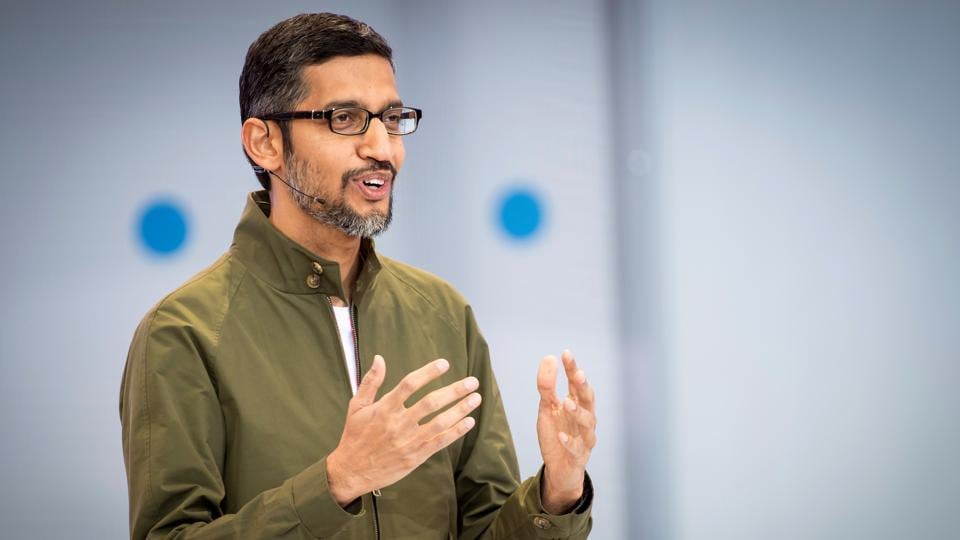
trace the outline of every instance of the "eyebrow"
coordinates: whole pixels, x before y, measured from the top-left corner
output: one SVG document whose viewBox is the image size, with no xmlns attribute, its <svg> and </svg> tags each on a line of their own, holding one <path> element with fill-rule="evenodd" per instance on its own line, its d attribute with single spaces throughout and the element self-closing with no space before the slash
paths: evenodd
<svg viewBox="0 0 960 540">
<path fill-rule="evenodd" d="M 344 101 L 334 101 L 326 104 L 321 108 L 325 110 L 328 109 L 350 107 L 357 107 L 364 108 L 357 100 L 346 100 Z M 386 109 L 394 107 L 402 107 L 403 103 L 402 100 L 393 100 L 386 105 L 383 109 Z"/>
</svg>

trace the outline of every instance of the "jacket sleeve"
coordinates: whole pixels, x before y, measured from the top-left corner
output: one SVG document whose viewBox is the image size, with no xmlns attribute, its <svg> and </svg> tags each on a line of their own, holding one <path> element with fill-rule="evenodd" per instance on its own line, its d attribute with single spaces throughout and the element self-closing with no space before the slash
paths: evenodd
<svg viewBox="0 0 960 540">
<path fill-rule="evenodd" d="M 344 511 L 332 498 L 327 486 L 325 458 L 277 486 L 259 494 L 231 515 L 222 511 L 225 493 L 222 475 L 225 456 L 225 427 L 214 381 L 207 367 L 207 336 L 185 321 L 183 316 L 157 310 L 146 317 L 137 330 L 130 348 L 121 386 L 120 405 L 124 457 L 128 479 L 130 531 L 133 539 L 275 538 L 280 539 L 311 539 L 331 536 L 365 513 L 360 502 Z"/>
<path fill-rule="evenodd" d="M 456 471 L 456 482 L 459 511 L 458 536 L 463 539 L 586 539 L 592 525 L 591 513 L 593 490 L 588 476 L 586 480 L 582 499 L 570 513 L 560 516 L 550 515 L 543 510 L 539 493 L 543 470 L 519 484 L 519 470 L 513 442 L 500 393 L 490 363 L 488 347 L 479 330 L 471 309 L 467 307 L 466 339 L 471 373 L 479 379 L 484 400 L 476 415 L 477 425 L 465 438 Z"/>
</svg>

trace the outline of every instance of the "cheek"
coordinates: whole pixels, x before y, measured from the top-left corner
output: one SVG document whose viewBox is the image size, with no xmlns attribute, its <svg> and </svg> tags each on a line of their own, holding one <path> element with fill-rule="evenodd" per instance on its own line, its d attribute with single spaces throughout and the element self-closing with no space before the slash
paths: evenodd
<svg viewBox="0 0 960 540">
<path fill-rule="evenodd" d="M 349 148 L 344 148 L 331 145 L 321 145 L 313 148 L 313 154 L 309 157 L 314 166 L 319 179 L 324 180 L 330 178 L 336 178 L 338 182 L 344 170 L 344 163 L 350 163 L 351 158 L 353 157 Z"/>
<path fill-rule="evenodd" d="M 294 150 L 303 159 L 309 160 L 325 174 L 335 172 L 338 177 L 344 163 L 349 163 L 355 154 L 352 138 L 330 133 L 324 125 L 312 125 L 310 130 L 301 130 L 294 133 Z"/>
</svg>

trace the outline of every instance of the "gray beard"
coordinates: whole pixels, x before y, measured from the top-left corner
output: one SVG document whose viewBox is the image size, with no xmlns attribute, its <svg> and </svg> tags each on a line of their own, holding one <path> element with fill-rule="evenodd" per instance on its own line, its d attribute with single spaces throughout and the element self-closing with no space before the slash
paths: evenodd
<svg viewBox="0 0 960 540">
<path fill-rule="evenodd" d="M 291 157 L 287 161 L 286 168 L 288 172 L 287 181 L 297 190 L 307 193 L 318 193 L 317 197 L 327 202 L 322 204 L 302 193 L 291 190 L 294 200 L 300 209 L 321 223 L 334 228 L 349 236 L 365 238 L 374 237 L 387 230 L 392 220 L 393 200 L 392 183 L 387 214 L 377 211 L 363 217 L 347 205 L 345 196 L 348 180 L 344 177 L 339 195 L 336 199 L 330 193 L 320 193 L 306 188 L 302 179 L 308 176 L 307 164 Z"/>
</svg>

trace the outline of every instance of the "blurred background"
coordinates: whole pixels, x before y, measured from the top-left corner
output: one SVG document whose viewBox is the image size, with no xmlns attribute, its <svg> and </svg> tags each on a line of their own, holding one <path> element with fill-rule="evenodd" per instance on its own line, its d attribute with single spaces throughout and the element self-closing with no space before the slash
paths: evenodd
<svg viewBox="0 0 960 540">
<path fill-rule="evenodd" d="M 485 2 L 164 2 L 93 0 L 85 2 L 4 2 L 0 23 L 0 121 L 2 284 L 0 324 L 0 538 L 122 538 L 127 535 L 127 503 L 118 411 L 120 378 L 133 328 L 153 303 L 227 250 L 247 193 L 260 187 L 241 154 L 236 84 L 248 45 L 282 18 L 306 11 L 337 11 L 370 22 L 394 47 L 401 96 L 426 112 L 420 131 L 406 141 L 407 162 L 397 181 L 395 226 L 377 243 L 384 253 L 439 274 L 471 298 L 491 348 L 525 476 L 537 470 L 535 370 L 542 355 L 572 348 L 599 393 L 599 442 L 589 467 L 596 486 L 594 539 L 883 539 L 960 537 L 960 115 L 960 4 L 952 1 L 741 1 L 653 0 Z"/>
</svg>

